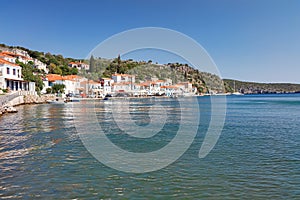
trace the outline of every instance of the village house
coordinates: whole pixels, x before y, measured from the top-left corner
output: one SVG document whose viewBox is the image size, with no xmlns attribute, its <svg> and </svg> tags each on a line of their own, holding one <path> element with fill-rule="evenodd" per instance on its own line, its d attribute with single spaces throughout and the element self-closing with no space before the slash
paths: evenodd
<svg viewBox="0 0 300 200">
<path fill-rule="evenodd" d="M 101 85 L 100 81 L 98 82 L 91 80 L 80 81 L 80 87 L 82 90 L 81 94 L 83 98 L 84 97 L 98 97 L 102 96 L 103 92 L 103 89 Z"/>
<path fill-rule="evenodd" d="M 8 61 L 12 63 L 16 63 L 17 60 L 26 64 L 30 62 L 30 60 L 33 64 L 35 68 L 42 70 L 47 73 L 48 73 L 47 65 L 46 64 L 42 62 L 37 59 L 34 59 L 28 56 L 26 56 L 23 54 L 16 54 L 18 53 L 4 51 L 0 53 L 0 58 L 1 58 Z"/>
<path fill-rule="evenodd" d="M 33 58 L 29 57 L 19 54 L 17 54 L 13 52 L 3 51 L 5 52 L 1 52 L 0 55 L 2 57 L 4 57 L 2 58 L 6 60 L 9 59 L 11 60 L 9 61 L 15 63 L 16 61 L 17 60 L 26 64 L 31 61 L 33 62 L 34 60 Z"/>
<path fill-rule="evenodd" d="M 166 96 L 170 97 L 173 96 L 177 96 L 179 92 L 180 91 L 178 87 L 174 85 L 171 85 L 167 86 L 161 86 L 161 92 L 163 92 Z"/>
<path fill-rule="evenodd" d="M 16 60 L 17 58 L 10 55 L 8 55 L 3 52 L 0 53 L 0 58 L 12 63 L 16 63 Z"/>
<path fill-rule="evenodd" d="M 135 77 L 134 75 L 124 74 L 118 74 L 116 73 L 112 75 L 112 78 L 114 82 L 112 89 L 112 92 L 118 93 L 123 92 L 132 92 L 134 89 Z"/>
<path fill-rule="evenodd" d="M 80 61 L 78 62 L 71 62 L 67 65 L 72 68 L 77 68 L 79 70 L 89 70 L 89 65 Z"/>
<path fill-rule="evenodd" d="M 135 77 L 134 75 L 124 74 L 118 74 L 116 73 L 112 75 L 112 79 L 113 79 L 115 83 L 128 82 L 133 83 L 131 84 L 135 83 Z"/>
<path fill-rule="evenodd" d="M 44 87 L 42 91 L 44 93 L 46 93 L 46 89 L 51 87 L 55 84 L 61 84 L 65 85 L 65 94 L 82 94 L 85 88 L 82 87 L 81 82 L 83 82 L 87 80 L 87 79 L 76 75 L 60 76 L 62 75 L 52 74 L 48 74 L 43 82 L 44 82 Z"/>
<path fill-rule="evenodd" d="M 9 89 L 13 91 L 25 90 L 26 91 L 35 91 L 35 83 L 33 82 L 24 81 L 24 79 L 22 77 L 22 68 L 18 65 L 14 63 L 8 61 L 1 58 L 0 59 L 0 88 L 5 89 Z"/>
<path fill-rule="evenodd" d="M 116 93 L 131 92 L 132 92 L 132 86 L 133 86 L 131 82 L 120 82 L 116 83 L 113 83 L 112 86 L 112 92 Z"/>
<path fill-rule="evenodd" d="M 110 78 L 101 78 L 100 80 L 101 86 L 103 89 L 102 93 L 105 95 L 113 93 L 112 92 L 112 87 L 114 83 L 114 80 Z"/>
</svg>

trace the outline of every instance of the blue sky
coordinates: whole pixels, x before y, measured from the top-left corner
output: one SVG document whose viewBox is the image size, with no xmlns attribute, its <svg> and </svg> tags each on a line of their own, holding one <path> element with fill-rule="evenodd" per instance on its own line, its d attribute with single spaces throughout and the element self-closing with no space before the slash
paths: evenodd
<svg viewBox="0 0 300 200">
<path fill-rule="evenodd" d="M 197 0 L 176 1 L 166 0 L 110 0 L 105 1 L 99 0 L 95 1 L 91 0 L 80 1 L 62 0 L 54 0 L 28 1 L 16 0 L 12 2 L 1 0 L 1 14 L 0 43 L 22 46 L 30 49 L 59 54 L 69 57 L 83 58 L 98 44 L 109 37 L 120 32 L 135 28 L 146 27 L 162 27 L 172 29 L 183 33 L 194 39 L 206 49 L 217 65 L 223 78 L 232 78 L 240 80 L 267 82 L 287 82 L 300 83 L 300 1 L 296 0 L 209 0 L 205 1 Z M 132 58 L 165 62 L 169 59 L 165 56 L 161 57 L 153 53 L 139 54 Z M 171 56 L 170 62 L 176 61 Z"/>
</svg>

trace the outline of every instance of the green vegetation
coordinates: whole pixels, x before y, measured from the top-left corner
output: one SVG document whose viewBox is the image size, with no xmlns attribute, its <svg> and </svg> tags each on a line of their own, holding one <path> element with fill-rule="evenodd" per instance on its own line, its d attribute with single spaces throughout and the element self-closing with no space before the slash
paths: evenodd
<svg viewBox="0 0 300 200">
<path fill-rule="evenodd" d="M 155 78 L 163 80 L 171 79 L 173 84 L 189 81 L 196 87 L 199 93 L 206 93 L 210 90 L 214 90 L 220 92 L 224 92 L 223 81 L 217 76 L 209 73 L 201 72 L 193 68 L 186 64 L 174 63 L 170 63 L 163 65 L 153 64 L 151 60 L 147 61 L 133 61 L 132 59 L 126 60 L 121 60 L 120 55 L 118 57 L 112 60 L 91 57 L 92 61 L 90 59 L 90 72 L 88 73 L 84 71 L 80 72 L 80 75 L 84 76 L 90 79 L 97 80 L 101 77 L 111 77 L 112 74 L 116 73 L 127 74 L 131 74 L 136 76 L 136 82 L 139 82 L 147 80 L 151 80 L 151 78 Z"/>
<path fill-rule="evenodd" d="M 22 67 L 22 76 L 25 81 L 35 82 L 35 88 L 37 93 L 40 94 L 40 93 L 44 86 L 41 76 L 42 75 L 34 75 L 34 66 L 33 62 L 29 62 L 26 64 L 22 63 L 24 62 L 18 62 L 20 61 L 16 60 L 16 63 Z"/>
<path fill-rule="evenodd" d="M 0 90 L 2 90 L 3 93 L 7 93 L 8 91 L 8 89 L 2 89 L 0 87 Z"/>
<path fill-rule="evenodd" d="M 90 64 L 90 71 L 91 73 L 96 72 L 95 67 L 96 69 L 95 64 L 95 60 L 93 56 L 93 54 L 90 59 L 89 66 Z"/>
<path fill-rule="evenodd" d="M 65 87 L 65 85 L 63 84 L 54 84 L 51 88 L 47 88 L 46 92 L 49 94 L 51 93 L 55 94 L 56 93 L 62 93 L 60 94 L 64 93 Z"/>
<path fill-rule="evenodd" d="M 282 83 L 261 83 L 249 82 L 245 82 L 234 80 L 228 79 L 224 79 L 224 83 L 233 91 L 235 86 L 235 90 L 246 94 L 258 94 L 277 93 L 291 93 L 300 92 L 300 84 Z"/>
<path fill-rule="evenodd" d="M 58 55 L 36 51 L 31 50 L 23 47 L 17 46 L 8 46 L 4 44 L 0 44 L 0 48 L 1 47 L 9 49 L 19 49 L 27 52 L 29 56 L 42 62 L 46 64 L 47 64 L 47 68 L 49 69 L 49 73 L 64 75 L 74 75 L 78 74 L 78 69 L 74 68 L 70 68 L 68 65 L 70 62 L 83 61 L 85 60 L 81 60 L 70 58 L 65 58 L 61 55 Z"/>
</svg>

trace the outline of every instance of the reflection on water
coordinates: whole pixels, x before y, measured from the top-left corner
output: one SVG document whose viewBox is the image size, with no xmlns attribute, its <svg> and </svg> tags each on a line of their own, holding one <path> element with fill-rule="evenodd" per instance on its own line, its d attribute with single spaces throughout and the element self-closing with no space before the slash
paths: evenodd
<svg viewBox="0 0 300 200">
<path fill-rule="evenodd" d="M 300 119 L 299 95 L 282 95 L 276 96 L 263 95 L 259 96 L 228 97 L 228 108 L 226 122 L 222 135 L 213 151 L 205 159 L 199 159 L 197 155 L 205 134 L 210 115 L 209 97 L 200 97 L 201 121 L 198 134 L 190 149 L 175 163 L 161 170 L 155 172 L 142 174 L 129 174 L 116 171 L 105 166 L 94 159 L 85 149 L 76 133 L 72 118 L 72 104 L 60 105 L 27 105 L 18 107 L 18 113 L 5 115 L 0 118 L 0 198 L 25 199 L 123 199 L 222 199 L 230 198 L 241 199 L 299 199 L 300 149 L 300 139 L 299 135 Z M 107 108 L 114 105 L 113 101 L 95 103 L 96 114 L 100 124 L 105 128 L 110 138 L 117 144 L 131 150 L 147 151 L 154 149 L 172 137 L 172 129 L 176 130 L 179 113 L 177 105 L 172 98 L 162 102 L 166 108 L 168 116 L 165 131 L 170 131 L 170 134 L 162 134 L 151 142 L 137 144 L 133 139 L 120 132 L 114 125 L 113 117 Z M 153 104 L 150 99 L 143 102 L 131 101 L 130 108 L 131 118 L 139 125 L 146 126 L 149 122 L 149 106 Z"/>
</svg>

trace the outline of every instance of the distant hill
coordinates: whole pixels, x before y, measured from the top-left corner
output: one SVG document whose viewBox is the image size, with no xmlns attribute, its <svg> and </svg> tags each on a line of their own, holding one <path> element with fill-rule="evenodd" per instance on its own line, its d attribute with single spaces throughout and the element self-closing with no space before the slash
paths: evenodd
<svg viewBox="0 0 300 200">
<path fill-rule="evenodd" d="M 224 79 L 224 84 L 227 85 L 227 91 L 232 92 L 235 90 L 236 91 L 246 94 L 260 94 L 279 93 L 299 93 L 300 91 L 300 84 L 282 83 L 266 83 L 246 82 L 229 79 Z"/>
</svg>

